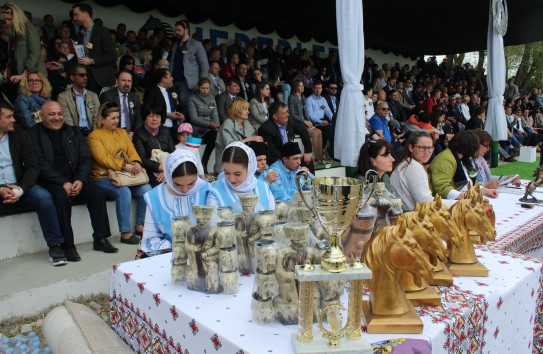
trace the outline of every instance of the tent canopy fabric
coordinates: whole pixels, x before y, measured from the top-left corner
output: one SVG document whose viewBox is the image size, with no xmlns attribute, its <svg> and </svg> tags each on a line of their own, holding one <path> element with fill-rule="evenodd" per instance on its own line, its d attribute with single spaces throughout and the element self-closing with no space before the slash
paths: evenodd
<svg viewBox="0 0 543 354">
<path fill-rule="evenodd" d="M 375 0 L 364 0 L 363 4 L 365 45 L 371 48 L 412 57 L 431 54 L 452 54 L 487 49 L 488 1 L 460 0 L 452 1 L 420 0 L 414 1 L 394 0 L 386 2 Z M 276 31 L 280 37 L 287 39 L 297 36 L 301 41 L 315 40 L 319 42 L 329 41 L 337 46 L 336 4 L 334 0 L 277 0 L 273 2 L 257 2 L 249 0 L 208 0 L 203 4 L 197 1 L 161 0 L 93 0 L 98 4 L 108 7 L 124 4 L 133 12 L 145 12 L 157 9 L 166 16 L 178 16 L 185 15 L 190 22 L 197 24 L 209 19 L 218 26 L 235 25 L 242 30 L 254 28 L 264 35 Z M 509 12 L 509 25 L 507 33 L 504 37 L 504 45 L 515 45 L 543 40 L 543 32 L 540 27 L 543 16 L 543 0 L 509 0 L 507 4 Z M 77 0 L 63 0 L 69 3 L 82 2 Z"/>
</svg>

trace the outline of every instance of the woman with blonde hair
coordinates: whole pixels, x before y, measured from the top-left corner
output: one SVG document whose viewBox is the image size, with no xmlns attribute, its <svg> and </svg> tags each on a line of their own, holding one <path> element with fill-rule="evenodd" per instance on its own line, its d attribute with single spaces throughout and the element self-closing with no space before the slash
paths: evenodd
<svg viewBox="0 0 543 354">
<path fill-rule="evenodd" d="M 14 107 L 14 117 L 18 125 L 25 128 L 30 128 L 41 121 L 40 115 L 41 107 L 44 103 L 51 100 L 52 87 L 47 78 L 42 72 L 37 71 L 35 72 L 26 72 L 21 75 L 21 80 L 19 83 L 19 89 L 20 93 L 15 100 Z"/>
<path fill-rule="evenodd" d="M 225 120 L 220 127 L 218 131 L 215 143 L 215 153 L 216 159 L 213 172 L 218 173 L 222 172 L 222 157 L 224 149 L 232 142 L 237 141 L 244 143 L 252 141 L 263 142 L 263 138 L 260 136 L 254 136 L 255 130 L 249 122 L 249 104 L 245 99 L 237 98 L 229 106 L 227 114 L 229 119 Z"/>
<path fill-rule="evenodd" d="M 143 195 L 152 189 L 148 183 L 135 186 L 114 186 L 108 176 L 108 170 L 121 171 L 137 174 L 142 170 L 141 159 L 136 150 L 127 131 L 123 128 L 118 128 L 120 109 L 115 103 L 105 103 L 99 107 L 99 117 L 97 121 L 97 128 L 92 131 L 87 138 L 88 145 L 93 158 L 93 165 L 90 176 L 105 192 L 107 197 L 116 200 L 116 209 L 118 225 L 121 236 L 121 243 L 132 244 L 139 244 L 140 238 L 132 234 L 132 230 L 130 218 L 131 212 L 131 201 L 134 197 L 137 201 L 136 222 L 135 233 L 142 234 L 146 208 L 145 201 Z M 122 156 L 126 156 L 126 161 Z"/>
<path fill-rule="evenodd" d="M 36 29 L 28 19 L 22 9 L 17 5 L 8 2 L 0 7 L 0 15 L 2 15 L 4 22 L 10 27 L 13 37 L 9 47 L 10 57 L 14 59 L 14 62 L 10 62 L 4 74 L 5 79 L 9 79 L 11 83 L 16 84 L 21 80 L 25 71 L 34 72 L 39 71 L 46 74 L 45 64 L 41 55 L 40 37 Z"/>
</svg>

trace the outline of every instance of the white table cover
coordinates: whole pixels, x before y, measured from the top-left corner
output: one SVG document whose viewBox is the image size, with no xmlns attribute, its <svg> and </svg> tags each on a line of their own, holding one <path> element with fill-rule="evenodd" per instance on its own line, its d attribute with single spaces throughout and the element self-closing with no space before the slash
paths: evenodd
<svg viewBox="0 0 543 354">
<path fill-rule="evenodd" d="M 113 266 L 111 282 L 111 311 L 113 328 L 137 353 L 292 353 L 291 334 L 297 326 L 284 326 L 277 322 L 261 326 L 251 321 L 250 300 L 253 276 L 240 277 L 240 292 L 235 295 L 208 295 L 170 284 L 170 255 L 166 254 L 146 259 Z M 490 271 L 490 277 L 454 277 L 455 284 L 450 287 L 435 287 L 441 294 L 443 306 L 416 308 L 424 323 L 423 335 L 367 335 L 371 343 L 390 338 L 417 338 L 426 340 L 429 344 L 428 353 L 529 353 L 543 350 L 543 327 L 541 320 L 543 315 L 542 274 L 542 260 L 485 247 L 477 247 L 476 251 L 480 260 Z M 346 305 L 345 294 L 342 300 Z"/>
</svg>

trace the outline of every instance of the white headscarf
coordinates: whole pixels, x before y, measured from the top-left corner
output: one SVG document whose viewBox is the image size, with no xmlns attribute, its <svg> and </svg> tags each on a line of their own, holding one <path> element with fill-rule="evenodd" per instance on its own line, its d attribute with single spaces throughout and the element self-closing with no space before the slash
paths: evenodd
<svg viewBox="0 0 543 354">
<path fill-rule="evenodd" d="M 164 164 L 164 173 L 166 181 L 170 188 L 176 195 L 181 196 L 187 196 L 192 195 L 199 191 L 207 183 L 199 177 L 197 177 L 196 185 L 186 193 L 182 193 L 177 190 L 173 182 L 172 175 L 176 168 L 181 164 L 185 162 L 192 162 L 197 169 L 198 162 L 194 154 L 187 150 L 181 149 L 177 149 L 172 153 L 168 156 Z"/>
<path fill-rule="evenodd" d="M 255 175 L 257 168 L 257 163 L 255 154 L 253 150 L 243 143 L 237 141 L 233 142 L 226 147 L 224 151 L 225 151 L 230 147 L 236 147 L 240 148 L 246 152 L 249 161 L 247 171 L 247 179 L 243 183 L 238 186 L 231 185 L 229 181 L 224 178 L 224 172 L 219 173 L 218 179 L 221 180 L 225 179 L 230 187 L 237 192 L 242 193 L 248 193 L 254 190 L 258 181 Z"/>
</svg>

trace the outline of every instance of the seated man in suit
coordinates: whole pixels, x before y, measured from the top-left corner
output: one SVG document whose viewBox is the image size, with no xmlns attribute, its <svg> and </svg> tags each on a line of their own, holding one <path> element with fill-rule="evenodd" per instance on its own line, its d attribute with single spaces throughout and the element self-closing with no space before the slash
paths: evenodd
<svg viewBox="0 0 543 354">
<path fill-rule="evenodd" d="M 4 102 L 0 102 L 0 151 L 3 156 L 0 165 L 0 210 L 15 211 L 22 209 L 31 208 L 36 210 L 43 235 L 49 248 L 49 259 L 54 266 L 66 265 L 67 259 L 62 247 L 64 239 L 59 226 L 54 202 L 49 192 L 41 186 L 35 184 L 40 172 L 38 161 L 32 146 L 32 141 L 26 130 L 20 129 L 14 130 L 15 120 L 13 116 L 13 108 Z"/>
<path fill-rule="evenodd" d="M 143 126 L 141 107 L 137 93 L 131 92 L 132 86 L 132 76 L 130 72 L 126 71 L 119 72 L 116 82 L 116 87 L 105 92 L 100 97 L 101 103 L 112 102 L 117 104 L 120 109 L 120 118 L 119 127 L 126 129 L 130 136 L 132 137 L 134 131 Z"/>
<path fill-rule="evenodd" d="M 144 106 L 157 106 L 162 108 L 165 114 L 162 118 L 161 124 L 165 127 L 169 129 L 173 139 L 177 141 L 177 129 L 180 124 L 184 122 L 185 118 L 185 114 L 182 113 L 181 101 L 177 93 L 172 91 L 173 83 L 173 78 L 170 71 L 164 68 L 159 68 L 155 74 L 155 85 L 145 90 L 145 92 L 143 100 Z"/>
<path fill-rule="evenodd" d="M 268 164 L 272 164 L 281 158 L 281 147 L 286 143 L 294 140 L 295 135 L 299 135 L 302 141 L 304 148 L 303 161 L 303 165 L 309 167 L 311 171 L 313 166 L 312 159 L 312 146 L 308 131 L 305 125 L 289 120 L 288 113 L 288 106 L 282 102 L 276 101 L 269 106 L 269 119 L 260 126 L 258 130 L 258 135 L 262 136 L 264 141 L 268 143 L 269 153 L 269 160 Z"/>
<path fill-rule="evenodd" d="M 270 189 L 276 201 L 279 200 L 290 200 L 294 195 L 297 190 L 296 183 L 296 173 L 300 170 L 310 171 L 307 167 L 301 167 L 302 157 L 303 156 L 297 142 L 286 142 L 281 148 L 281 160 L 278 160 L 270 166 L 270 174 L 272 170 L 277 173 L 278 177 L 275 181 L 270 184 Z M 310 173 L 310 180 L 316 177 Z"/>
<path fill-rule="evenodd" d="M 240 87 L 238 82 L 234 78 L 226 79 L 226 91 L 216 96 L 215 97 L 219 118 L 221 124 L 228 119 L 228 114 L 227 116 L 228 108 L 232 101 L 236 98 L 240 91 Z"/>
<path fill-rule="evenodd" d="M 96 93 L 86 89 L 88 78 L 87 68 L 84 65 L 78 64 L 73 66 L 70 75 L 70 79 L 73 84 L 72 88 L 60 93 L 57 99 L 62 108 L 64 117 L 64 122 L 69 125 L 79 127 L 83 135 L 86 136 L 96 127 L 100 102 Z"/>
<path fill-rule="evenodd" d="M 53 100 L 43 105 L 41 113 L 42 122 L 35 125 L 30 132 L 39 164 L 40 170 L 38 181 L 52 196 L 55 203 L 58 221 L 64 240 L 63 247 L 68 260 L 79 261 L 80 257 L 74 244 L 74 235 L 71 223 L 71 201 L 79 201 L 86 203 L 91 219 L 95 249 L 99 249 L 107 253 L 114 253 L 119 250 L 112 246 L 107 239 L 111 234 L 104 190 L 89 179 L 93 160 L 85 139 L 78 129 L 64 124 L 63 113 L 59 104 Z"/>
</svg>

